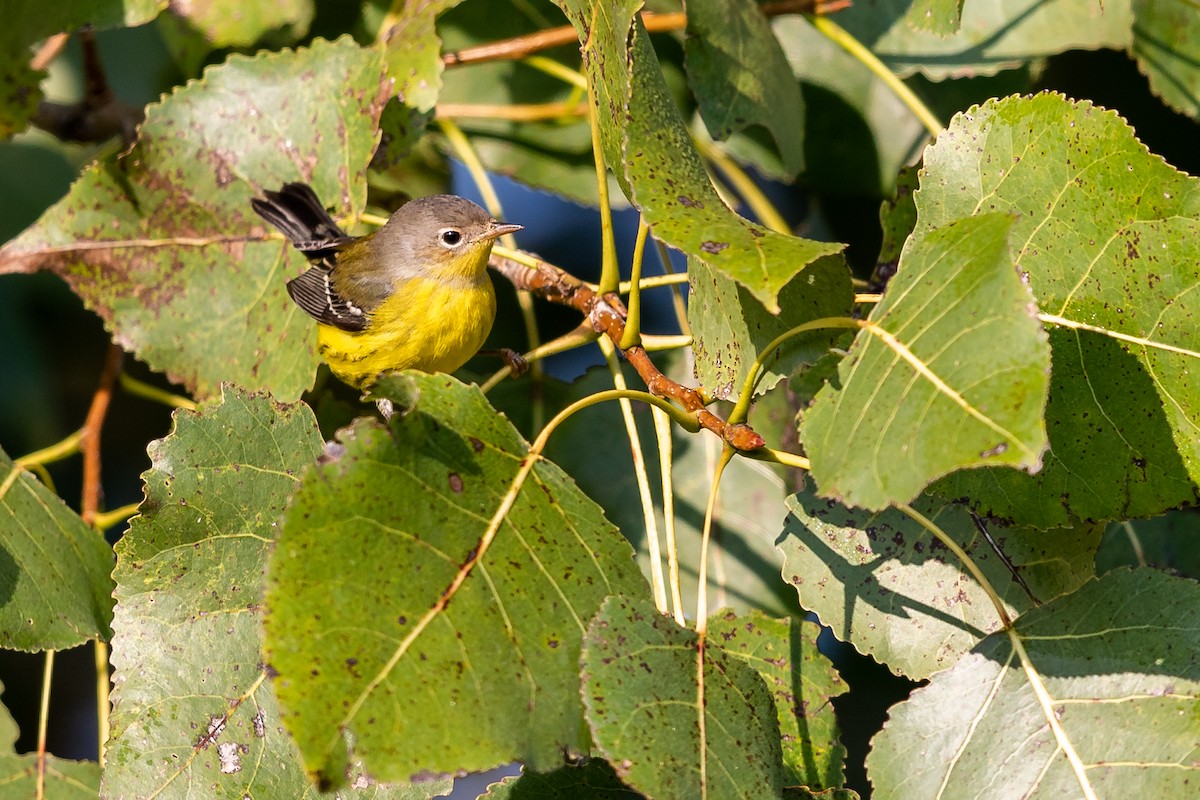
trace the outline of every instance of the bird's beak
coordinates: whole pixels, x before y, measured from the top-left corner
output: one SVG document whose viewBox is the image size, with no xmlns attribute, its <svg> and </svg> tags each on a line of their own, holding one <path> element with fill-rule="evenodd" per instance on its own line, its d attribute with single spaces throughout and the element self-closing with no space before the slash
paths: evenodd
<svg viewBox="0 0 1200 800">
<path fill-rule="evenodd" d="M 492 240 L 505 235 L 517 232 L 523 229 L 523 225 L 498 222 L 499 221 L 493 221 L 481 237 L 482 240 Z"/>
</svg>

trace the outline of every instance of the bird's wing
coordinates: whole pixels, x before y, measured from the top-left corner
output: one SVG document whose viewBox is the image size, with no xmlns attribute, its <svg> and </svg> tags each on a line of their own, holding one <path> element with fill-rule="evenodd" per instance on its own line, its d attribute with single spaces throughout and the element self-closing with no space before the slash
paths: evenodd
<svg viewBox="0 0 1200 800">
<path fill-rule="evenodd" d="M 298 277 L 288 282 L 286 287 L 290 296 L 297 305 L 316 320 L 349 332 L 359 332 L 366 328 L 368 319 L 366 311 L 343 297 L 334 287 L 330 270 L 321 265 L 310 268 Z"/>
</svg>

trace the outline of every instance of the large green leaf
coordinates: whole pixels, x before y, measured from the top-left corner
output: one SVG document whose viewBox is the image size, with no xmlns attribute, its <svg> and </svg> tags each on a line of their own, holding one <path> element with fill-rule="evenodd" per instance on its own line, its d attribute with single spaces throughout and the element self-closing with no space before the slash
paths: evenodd
<svg viewBox="0 0 1200 800">
<path fill-rule="evenodd" d="M 112 611 L 112 551 L 101 533 L 91 528 L 56 495 L 0 451 L 0 648 L 28 651 L 70 648 L 93 638 L 108 639 Z"/>
<path fill-rule="evenodd" d="M 307 405 L 281 406 L 265 397 L 228 389 L 221 403 L 196 413 L 177 412 L 173 433 L 150 446 L 152 467 L 145 475 L 146 497 L 127 534 L 118 545 L 116 631 L 113 643 L 114 680 L 112 733 L 104 779 L 105 795 L 111 797 L 298 797 L 315 795 L 316 788 L 304 773 L 297 750 L 283 729 L 273 688 L 262 666 L 260 631 L 265 563 L 275 537 L 278 519 L 303 470 L 321 454 L 321 439 Z M 357 797 L 426 798 L 449 787 L 446 782 L 384 792 L 374 786 Z"/>
<path fill-rule="evenodd" d="M 52 34 L 73 31 L 86 24 L 98 29 L 142 24 L 154 18 L 166 4 L 166 0 L 78 0 L 49 3 L 39 0 L 6 0 L 4 8 L 4 24 L 0 26 L 0 138 L 6 138 L 26 127 L 41 98 L 39 83 L 45 75 L 29 68 L 34 46 Z"/>
<path fill-rule="evenodd" d="M 1140 69 L 1149 78 L 1151 89 L 1173 108 L 1195 119 L 1200 118 L 1200 13 L 1192 0 L 1133 0 L 1134 22 L 1131 52 L 1137 60 Z"/>
<path fill-rule="evenodd" d="M 1050 360 L 1045 336 L 1035 318 L 1032 298 L 1013 265 L 1008 243 L 1012 218 L 1001 215 L 986 215 L 955 222 L 910 238 L 901 257 L 899 270 L 839 369 L 838 385 L 825 386 L 804 419 L 803 437 L 821 493 L 870 510 L 911 500 L 931 481 L 956 469 L 996 463 L 1036 471 L 1047 439 L 1042 419 Z"/>
<path fill-rule="evenodd" d="M 780 732 L 774 714 L 769 712 L 773 699 L 759 675 L 741 659 L 722 651 L 716 634 L 702 647 L 696 633 L 657 613 L 647 602 L 612 596 L 590 623 L 582 656 L 584 697 L 590 726 L 598 747 L 627 784 L 659 800 L 686 800 L 699 797 L 777 797 L 782 791 Z"/>
<path fill-rule="evenodd" d="M 702 260 L 744 286 L 772 313 L 779 312 L 778 292 L 799 273 L 806 269 L 844 269 L 839 259 L 821 259 L 841 252 L 842 245 L 810 241 L 770 231 L 738 216 L 723 204 L 712 185 L 669 90 L 645 30 L 635 12 L 641 0 L 627 0 L 619 5 L 581 0 L 559 0 L 584 42 L 584 61 L 595 95 L 595 112 L 599 117 L 605 156 L 632 203 L 652 227 L 655 236 L 688 255 Z"/>
<path fill-rule="evenodd" d="M 780 154 L 785 175 L 793 177 L 804 168 L 804 101 L 779 42 L 754 0 L 688 0 L 685 47 L 687 74 L 705 125 L 713 138 L 724 141 L 733 133 L 754 125 L 762 126 L 769 132 Z"/>
<path fill-rule="evenodd" d="M 168 12 L 157 19 L 163 38 L 178 63 L 186 70 L 197 70 L 213 50 L 224 48 L 245 48 L 256 44 L 262 46 L 291 44 L 307 32 L 314 15 L 314 0 L 273 0 L 269 2 L 245 2 L 241 0 L 191 0 L 169 4 Z"/>
<path fill-rule="evenodd" d="M 963 0 L 914 0 L 905 19 L 915 29 L 929 32 L 941 36 L 947 36 L 956 33 L 960 30 Z"/>
<path fill-rule="evenodd" d="M 311 383 L 316 364 L 314 324 L 287 296 L 284 284 L 302 269 L 303 258 L 259 220 L 248 204 L 251 196 L 290 180 L 306 180 L 334 207 L 360 211 L 365 197 L 364 173 L 377 139 L 376 125 L 383 99 L 381 56 L 346 39 L 333 43 L 316 41 L 310 49 L 246 58 L 237 56 L 150 108 L 137 146 L 126 157 L 108 159 L 86 170 L 69 193 L 31 228 L 0 250 L 0 273 L 49 269 L 62 276 L 108 326 L 117 342 L 202 396 L 213 395 L 224 380 L 271 391 L 282 399 L 295 399 Z"/>
<path fill-rule="evenodd" d="M 994 73 L 1038 58 L 1075 49 L 1126 48 L 1132 39 L 1131 0 L 1071 0 L 1067 2 L 1046 2 L 1042 0 L 974 0 L 963 3 L 959 30 L 953 37 L 915 28 L 909 23 L 912 0 L 860 0 L 838 13 L 835 20 L 880 57 L 893 70 L 907 75 L 917 70 L 935 79 Z"/>
<path fill-rule="evenodd" d="M 1071 516 L 1096 520 L 1149 516 L 1196 499 L 1200 476 L 1200 339 L 1196 334 L 1200 304 L 1200 181 L 1177 171 L 1146 150 L 1118 115 L 1050 93 L 1032 97 L 991 101 L 958 117 L 927 152 L 917 200 L 917 234 L 981 212 L 1001 212 L 1014 217 L 1011 238 L 1017 261 L 1052 328 L 1053 374 L 1046 414 L 1051 449 L 1040 474 L 1032 478 L 1006 469 L 956 475 L 940 490 L 952 497 L 971 495 L 988 511 L 1044 526 L 1061 525 Z"/>
<path fill-rule="evenodd" d="M 446 377 L 407 372 L 381 389 L 407 411 L 394 415 L 389 428 L 365 419 L 348 428 L 323 464 L 307 475 L 288 512 L 272 562 L 267 600 L 266 651 L 285 712 L 284 721 L 299 743 L 309 770 L 336 781 L 344 769 L 343 732 L 352 733 L 355 755 L 380 780 L 406 780 L 415 775 L 485 769 L 517 759 L 540 771 L 560 765 L 565 754 L 589 751 L 579 694 L 579 653 L 586 624 L 608 594 L 639 596 L 647 592 L 627 544 L 564 473 L 550 463 L 538 463 L 507 514 L 500 507 L 527 453 L 527 445 L 478 390 Z M 502 523 L 489 548 L 480 551 L 489 522 L 498 513 Z"/>
<path fill-rule="evenodd" d="M 995 633 L 955 667 L 940 674 L 891 712 L 890 721 L 875 739 L 866 764 L 878 800 L 926 800 L 931 797 L 1054 798 L 1183 798 L 1193 794 L 1200 733 L 1196 713 L 1200 700 L 1200 584 L 1149 570 L 1118 570 L 1018 619 L 1014 633 L 1028 657 L 1019 654 L 1007 634 Z"/>
<path fill-rule="evenodd" d="M 789 515 L 777 545 L 784 556 L 783 579 L 797 591 L 801 605 L 813 611 L 835 635 L 899 673 L 920 680 L 951 666 L 986 635 L 999 629 L 1000 621 L 984 590 L 963 565 L 923 527 L 896 509 L 873 513 L 848 509 L 805 492 L 788 498 Z M 1099 525 L 1052 531 L 1007 527 L 985 522 L 986 528 L 1037 600 L 1043 602 L 1074 590 L 1094 575 L 1093 560 L 1102 530 Z M 994 550 L 963 507 L 928 501 L 919 502 L 918 508 L 967 552 L 998 592 L 1011 618 L 1029 610 L 1035 603 Z"/>
</svg>

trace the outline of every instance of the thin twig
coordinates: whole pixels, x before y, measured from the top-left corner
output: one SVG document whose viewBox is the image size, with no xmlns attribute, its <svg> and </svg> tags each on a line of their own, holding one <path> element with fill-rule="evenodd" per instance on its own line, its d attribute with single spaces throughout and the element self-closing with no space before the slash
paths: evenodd
<svg viewBox="0 0 1200 800">
<path fill-rule="evenodd" d="M 81 502 L 81 516 L 86 523 L 91 524 L 99 510 L 101 490 L 100 483 L 100 433 L 123 361 L 124 351 L 117 344 L 110 344 L 101 376 L 83 427 L 80 444 L 83 455 L 83 490 Z"/>
<path fill-rule="evenodd" d="M 547 263 L 534 260 L 535 266 L 529 266 L 510 258 L 493 253 L 490 266 L 510 280 L 517 288 L 529 290 L 547 301 L 574 308 L 582 314 L 593 329 L 605 335 L 618 347 L 625 332 L 626 309 L 615 293 L 600 294 L 564 271 Z M 746 424 L 730 424 L 708 410 L 703 396 L 700 391 L 682 385 L 664 375 L 653 363 L 644 347 L 640 345 L 621 350 L 625 358 L 638 372 L 651 394 L 672 400 L 689 413 L 694 414 L 699 425 L 711 431 L 739 451 L 757 450 L 765 445 L 765 440 Z"/>
</svg>

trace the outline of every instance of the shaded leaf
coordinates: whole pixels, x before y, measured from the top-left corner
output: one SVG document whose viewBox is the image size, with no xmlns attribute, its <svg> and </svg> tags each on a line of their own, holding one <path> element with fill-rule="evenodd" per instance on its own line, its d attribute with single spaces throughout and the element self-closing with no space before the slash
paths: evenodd
<svg viewBox="0 0 1200 800">
<path fill-rule="evenodd" d="M 846 690 L 831 662 L 817 649 L 818 624 L 794 619 L 772 619 L 754 611 L 742 617 L 731 611 L 723 611 L 709 620 L 709 635 L 730 657 L 742 659 L 760 675 L 772 694 L 781 736 L 785 786 L 805 786 L 812 791 L 839 787 L 844 782 L 843 771 L 845 748 L 839 740 L 839 732 L 831 700 Z"/>
<path fill-rule="evenodd" d="M 364 419 L 345 430 L 325 462 L 308 473 L 287 514 L 271 565 L 265 647 L 285 712 L 284 721 L 300 745 L 308 770 L 336 782 L 345 767 L 342 734 L 349 730 L 366 769 L 380 780 L 407 780 L 410 776 L 483 769 L 520 759 L 536 771 L 557 767 L 565 754 L 588 751 L 579 694 L 579 653 L 586 624 L 607 594 L 643 595 L 646 589 L 625 542 L 559 468 L 539 461 L 486 550 L 482 539 L 527 453 L 527 445 L 478 390 L 447 377 L 405 372 L 379 389 L 407 411 L 393 416 L 390 429 Z"/>
<path fill-rule="evenodd" d="M 58 650 L 79 645 L 91 639 L 108 639 L 112 614 L 112 551 L 101 533 L 90 527 L 56 495 L 0 451 L 0 647 L 21 651 Z"/>
<path fill-rule="evenodd" d="M 1027 668 L 1005 633 L 994 634 L 955 667 L 938 675 L 891 711 L 891 719 L 875 739 L 866 763 L 876 798 L 894 800 L 978 796 L 984 786 L 992 797 L 1059 798 L 1084 796 L 1083 781 L 1100 797 L 1187 797 L 1194 787 L 1195 756 L 1200 740 L 1195 711 L 1200 698 L 1200 584 L 1149 570 L 1120 570 L 1090 582 L 1076 592 L 1026 614 L 1016 622 L 1015 631 L 1029 657 Z M 1083 778 L 1073 770 L 1063 749 L 1068 747 L 1078 758 Z M 1044 699 L 1035 694 L 1031 678 L 1046 689 Z"/>
<path fill-rule="evenodd" d="M 37 791 L 37 754 L 30 753 L 22 755 L 8 754 L 0 755 L 0 784 L 6 797 L 17 798 L 29 798 L 42 797 L 46 800 L 93 800 L 98 796 L 101 779 L 101 766 L 95 762 L 66 760 L 50 755 L 46 756 L 44 791 L 41 795 Z"/>
<path fill-rule="evenodd" d="M 1013 215 L 1012 240 L 1016 259 L 1052 328 L 1053 372 L 1045 419 L 1051 442 L 1042 472 L 1033 478 L 1005 469 L 955 475 L 937 490 L 954 497 L 969 495 L 991 513 L 1043 526 L 1063 525 L 1071 516 L 1102 521 L 1148 516 L 1197 499 L 1200 476 L 1200 383 L 1195 380 L 1200 354 L 1196 333 L 1200 302 L 1200 181 L 1177 171 L 1147 151 L 1120 117 L 1084 102 L 1073 103 L 1056 94 L 991 101 L 958 117 L 927 153 L 917 202 L 919 233 L 967 216 L 992 211 Z"/>
<path fill-rule="evenodd" d="M 41 98 L 39 84 L 45 75 L 31 69 L 29 65 L 35 46 L 47 37 L 60 32 L 71 32 L 86 24 L 98 30 L 114 27 L 140 25 L 154 18 L 166 4 L 166 0 L 77 0 L 73 2 L 49 3 L 38 0 L 6 0 L 4 11 L 5 22 L 0 28 L 0 139 L 25 129 Z"/>
<path fill-rule="evenodd" d="M 301 271 L 304 259 L 254 214 L 248 200 L 259 191 L 292 180 L 307 180 L 332 207 L 360 210 L 365 196 L 364 174 L 376 141 L 376 122 L 382 106 L 380 56 L 345 39 L 335 43 L 315 42 L 313 48 L 249 58 L 236 56 L 149 109 L 138 143 L 125 158 L 111 158 L 87 169 L 64 198 L 27 231 L 0 250 L 0 273 L 49 269 L 62 277 L 105 322 L 119 344 L 203 397 L 215 394 L 223 380 L 270 390 L 283 399 L 295 399 L 311 383 L 316 364 L 314 324 L 286 295 L 285 281 Z"/>
<path fill-rule="evenodd" d="M 714 139 L 725 140 L 733 133 L 754 125 L 762 126 L 769 132 L 780 153 L 785 175 L 793 177 L 804 168 L 804 101 L 785 56 L 767 21 L 754 0 L 687 0 L 687 37 L 684 42 L 688 78 L 707 129 Z"/>
<path fill-rule="evenodd" d="M 1200 514 L 1194 509 L 1184 509 L 1146 520 L 1129 520 L 1110 523 L 1103 536 L 1096 557 L 1096 572 L 1102 574 L 1124 566 L 1146 566 L 1166 571 L 1174 575 L 1200 580 Z"/>
<path fill-rule="evenodd" d="M 1007 238 L 1013 219 L 999 215 L 985 215 L 957 222 L 910 238 L 901 257 L 899 270 L 839 369 L 839 385 L 825 386 L 804 418 L 803 437 L 821 493 L 871 510 L 913 499 L 927 483 L 953 470 L 998 463 L 1036 471 L 1047 440 L 1042 418 L 1050 365 L 1046 337 L 1035 319 L 1032 298 L 1013 266 Z"/>
<path fill-rule="evenodd" d="M 314 14 L 314 0 L 274 0 L 270 2 L 247 3 L 242 0 L 190 0 L 168 4 L 169 13 L 159 16 L 159 28 L 176 61 L 189 73 L 197 70 L 212 51 L 224 48 L 245 48 L 257 44 L 261 46 L 292 44 L 307 33 Z"/>
<path fill-rule="evenodd" d="M 778 293 L 793 277 L 825 256 L 840 253 L 842 245 L 811 241 L 769 231 L 738 216 L 723 204 L 712 185 L 667 86 L 644 28 L 634 12 L 641 2 L 633 0 L 611 7 L 603 3 L 592 5 L 581 0 L 559 0 L 584 42 L 584 61 L 595 93 L 606 162 L 613 168 L 629 199 L 652 227 L 655 236 L 688 255 L 702 260 L 744 286 L 772 313 L 779 313 Z"/>
<path fill-rule="evenodd" d="M 1027 61 L 1069 50 L 1110 48 L 1123 49 L 1130 44 L 1132 23 L 1131 0 L 1085 0 L 1081 2 L 1045 2 L 1041 0 L 995 0 L 991 2 L 964 2 L 957 35 L 945 36 L 912 27 L 908 19 L 912 0 L 862 0 L 837 13 L 837 22 L 881 58 L 888 67 L 904 76 L 918 70 L 934 79 L 989 74 L 1015 67 Z"/>
<path fill-rule="evenodd" d="M 1137 61 L 1139 68 L 1149 79 L 1151 88 L 1167 105 L 1194 119 L 1200 119 L 1200 16 L 1195 5 L 1187 0 L 1133 0 L 1134 25 L 1131 52 Z"/>
<path fill-rule="evenodd" d="M 798 325 L 825 317 L 849 316 L 852 297 L 849 274 L 840 259 L 827 259 L 811 266 L 786 285 L 779 294 L 780 314 L 772 315 L 746 289 L 699 259 L 688 258 L 689 287 L 688 320 L 692 333 L 696 378 L 714 397 L 737 400 L 757 358 L 774 339 Z M 765 361 L 766 370 L 758 388 L 759 393 L 767 391 L 802 364 L 814 364 L 843 332 L 835 328 L 822 328 L 790 338 Z"/>
<path fill-rule="evenodd" d="M 204 408 L 200 413 L 177 412 L 171 435 L 150 445 L 152 467 L 145 475 L 146 497 L 128 532 L 118 545 L 116 632 L 113 643 L 114 679 L 112 733 L 104 777 L 105 797 L 194 797 L 200 785 L 206 796 L 302 797 L 316 794 L 283 727 L 272 687 L 262 667 L 260 633 L 264 568 L 283 509 L 303 469 L 321 453 L 321 439 L 308 406 L 281 406 L 264 397 L 229 389 L 220 404 Z M 358 797 L 428 797 L 448 788 L 448 782 L 415 790 L 367 788 Z"/>
<path fill-rule="evenodd" d="M 784 556 L 783 579 L 796 589 L 801 604 L 815 613 L 834 635 L 897 672 L 918 680 L 951 666 L 986 635 L 999 629 L 1000 621 L 985 592 L 953 554 L 920 525 L 896 509 L 870 514 L 802 493 L 788 498 L 789 515 L 777 545 Z M 1037 599 L 1043 602 L 1074 590 L 1094 575 L 1094 556 L 1101 532 L 1099 525 L 1048 531 L 986 524 L 990 533 Z M 963 507 L 921 500 L 916 506 L 966 551 L 997 590 L 1011 618 L 1028 611 L 1035 604 L 988 543 Z"/>
<path fill-rule="evenodd" d="M 737 797 L 777 797 L 782 789 L 780 732 L 773 714 L 763 712 L 771 707 L 771 696 L 758 674 L 741 660 L 724 652 L 715 637 L 701 650 L 697 634 L 658 614 L 648 602 L 613 596 L 606 601 L 589 626 L 582 657 L 584 698 L 588 721 L 598 747 L 625 782 L 654 798 Z M 703 684 L 696 682 L 698 669 L 702 670 Z"/>
<path fill-rule="evenodd" d="M 388 73 L 396 82 L 394 91 L 405 105 L 420 112 L 430 112 L 437 103 L 443 68 L 441 53 L 441 41 L 436 32 L 434 23 L 439 14 L 457 5 L 462 0 L 419 0 L 404 3 L 395 16 L 387 19 L 392 24 L 383 36 L 384 55 Z"/>
</svg>

